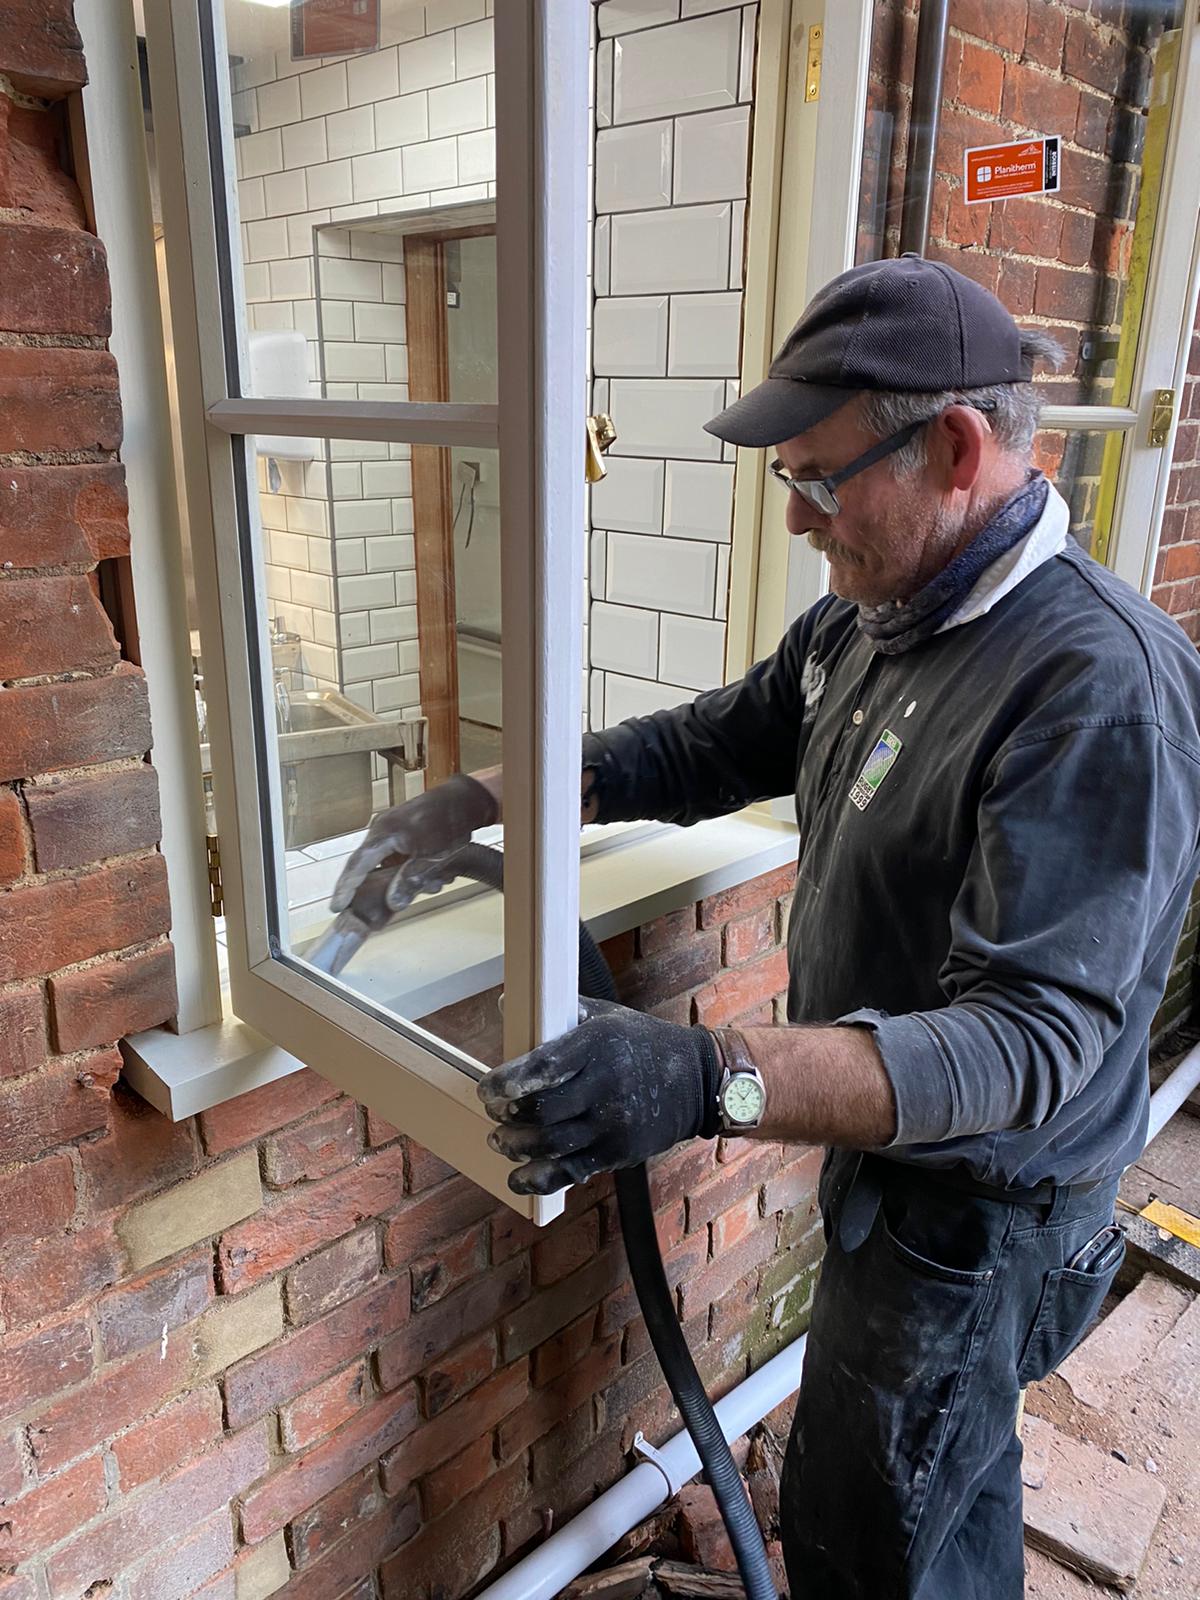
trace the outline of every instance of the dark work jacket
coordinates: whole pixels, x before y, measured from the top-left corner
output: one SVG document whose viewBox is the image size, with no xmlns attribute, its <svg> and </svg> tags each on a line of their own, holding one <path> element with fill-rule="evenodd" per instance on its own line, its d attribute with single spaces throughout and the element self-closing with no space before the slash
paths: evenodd
<svg viewBox="0 0 1200 1600">
<path fill-rule="evenodd" d="M 788 931 L 790 1021 L 842 1021 L 871 1027 L 895 1093 L 899 1127 L 889 1157 L 959 1170 L 1001 1188 L 1089 1180 L 1118 1173 L 1142 1151 L 1147 1123 L 1149 1035 L 1200 865 L 1200 656 L 1169 617 L 1071 545 L 1036 569 L 987 613 L 897 655 L 878 654 L 857 627 L 857 607 L 827 596 L 791 626 L 775 654 L 737 682 L 683 705 L 588 737 L 586 759 L 601 766 L 604 820 L 649 816 L 686 825 L 794 791 L 800 843 L 797 884 Z"/>
</svg>

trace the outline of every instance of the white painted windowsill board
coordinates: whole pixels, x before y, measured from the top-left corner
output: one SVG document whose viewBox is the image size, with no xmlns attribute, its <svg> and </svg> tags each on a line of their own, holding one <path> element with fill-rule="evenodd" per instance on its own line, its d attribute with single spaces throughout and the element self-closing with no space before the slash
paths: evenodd
<svg viewBox="0 0 1200 1600">
<path fill-rule="evenodd" d="M 629 837 L 582 859 L 580 883 L 581 914 L 597 940 L 604 940 L 794 861 L 798 842 L 794 826 L 755 810 L 685 828 L 630 830 Z M 180 1120 L 309 1066 L 320 1072 L 320 1061 L 303 1062 L 228 1013 L 222 1022 L 181 1036 L 164 1028 L 151 1029 L 123 1041 L 124 1078 L 135 1091 L 171 1120 Z M 369 941 L 356 958 L 355 989 L 403 1015 L 421 1016 L 499 984 L 502 976 L 502 936 L 499 898 L 493 895 L 478 895 L 429 910 L 423 918 L 420 968 L 412 966 L 411 940 L 406 943 L 407 968 L 401 983 L 386 931 Z"/>
</svg>

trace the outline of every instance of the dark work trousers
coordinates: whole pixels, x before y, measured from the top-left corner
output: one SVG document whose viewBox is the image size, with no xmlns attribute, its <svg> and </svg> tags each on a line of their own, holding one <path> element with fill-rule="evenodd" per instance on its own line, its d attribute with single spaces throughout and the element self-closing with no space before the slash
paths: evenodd
<svg viewBox="0 0 1200 1600">
<path fill-rule="evenodd" d="M 1118 1268 L 1096 1275 L 1067 1267 L 1079 1248 L 1113 1219 L 1116 1179 L 1082 1193 L 1060 1190 L 1042 1203 L 1015 1203 L 964 1193 L 913 1168 L 850 1152 L 834 1152 L 826 1161 L 820 1193 L 827 1242 L 781 1489 L 782 1540 L 792 1600 L 1018 1600 L 1024 1594 L 1020 1444 L 1015 1431 L 1019 1390 L 1053 1370 L 1086 1333 Z"/>
</svg>

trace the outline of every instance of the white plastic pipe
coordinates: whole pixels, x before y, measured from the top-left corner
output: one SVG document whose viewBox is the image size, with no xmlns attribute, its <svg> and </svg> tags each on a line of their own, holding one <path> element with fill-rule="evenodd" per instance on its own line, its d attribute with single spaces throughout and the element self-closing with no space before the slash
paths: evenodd
<svg viewBox="0 0 1200 1600">
<path fill-rule="evenodd" d="M 1200 1044 L 1191 1049 L 1150 1098 L 1149 1126 L 1146 1141 L 1148 1145 L 1182 1106 L 1192 1092 L 1200 1083 Z"/>
<path fill-rule="evenodd" d="M 479 1596 L 477 1600 L 550 1600 L 627 1532 L 651 1514 L 673 1492 L 671 1485 L 682 1485 L 698 1473 L 700 1460 L 687 1429 L 675 1435 L 657 1454 L 662 1466 L 646 1461 L 637 1466 Z M 726 1439 L 733 1442 L 799 1388 L 806 1336 L 800 1336 L 720 1400 L 714 1408 Z"/>
</svg>

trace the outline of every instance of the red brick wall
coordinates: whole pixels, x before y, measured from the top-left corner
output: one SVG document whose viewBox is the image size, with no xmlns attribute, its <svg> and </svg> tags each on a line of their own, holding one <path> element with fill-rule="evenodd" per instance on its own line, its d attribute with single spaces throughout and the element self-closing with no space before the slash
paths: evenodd
<svg viewBox="0 0 1200 1600">
<path fill-rule="evenodd" d="M 628 1284 L 609 1179 L 571 1193 L 566 1216 L 540 1232 L 308 1071 L 173 1126 L 123 1090 L 94 1093 L 97 1115 L 76 1128 L 44 1099 L 15 1166 L 0 1169 L 0 1201 L 10 1237 L 0 1375 L 0 1565 L 18 1569 L 3 1599 L 32 1597 L 40 1568 L 56 1593 L 122 1576 L 132 1597 L 199 1593 L 241 1599 L 285 1590 L 306 1600 L 367 1592 L 373 1574 L 387 1600 L 456 1600 L 623 1473 L 637 1428 L 659 1442 L 678 1427 Z M 659 1233 L 684 1324 L 706 1380 L 720 1391 L 803 1329 L 821 1240 L 813 1196 L 820 1152 L 741 1142 L 684 1146 L 658 1165 L 653 1178 Z M 789 875 L 781 872 L 612 941 L 606 949 L 625 999 L 682 1018 L 769 1020 L 785 973 L 779 938 Z M 458 1008 L 459 1036 L 476 1039 L 491 1026 L 492 1006 L 481 1000 Z"/>
<path fill-rule="evenodd" d="M 105 347 L 110 321 L 104 249 L 88 228 L 81 195 L 66 169 L 66 126 L 62 102 L 40 98 L 79 84 L 84 66 L 67 4 L 0 7 L 0 64 L 12 91 L 0 94 L 0 693 L 0 1164 L 107 1125 L 109 1088 L 120 1066 L 114 1042 L 124 1033 L 165 1020 L 175 1008 L 165 871 L 155 847 L 159 832 L 156 780 L 143 758 L 150 742 L 144 680 L 122 654 L 100 599 L 99 565 L 124 560 L 128 541 L 123 474 L 116 456 L 122 428 L 115 364 Z"/>
<path fill-rule="evenodd" d="M 104 262 L 71 177 L 60 96 L 80 83 L 83 69 L 65 0 L 0 2 L 0 69 L 17 92 L 0 94 L 0 762 L 0 1206 L 9 1243 L 0 1296 L 0 1600 L 121 1585 L 130 1600 L 194 1592 L 214 1600 L 355 1595 L 458 1600 L 621 1473 L 637 1426 L 658 1440 L 676 1428 L 625 1279 L 608 1182 L 572 1193 L 566 1217 L 539 1233 L 309 1072 L 173 1126 L 117 1085 L 114 1038 L 170 1014 L 170 962 L 144 683 L 117 647 L 98 600 L 98 567 L 126 551 L 116 376 L 108 353 Z M 677 1151 L 654 1174 L 658 1223 L 682 1317 L 707 1379 L 723 1388 L 802 1328 L 820 1244 L 813 1199 L 817 1152 L 700 1144 Z M 784 981 L 780 920 L 786 877 L 776 876 L 664 919 L 608 947 L 626 1000 L 684 1020 L 767 1020 Z M 1190 475 L 1180 467 L 1169 522 L 1173 547 L 1196 543 Z M 1171 608 L 1194 628 L 1195 586 L 1176 558 L 1161 574 Z M 493 1018 L 488 997 L 458 1009 L 460 1035 L 483 1043 Z"/>
</svg>

